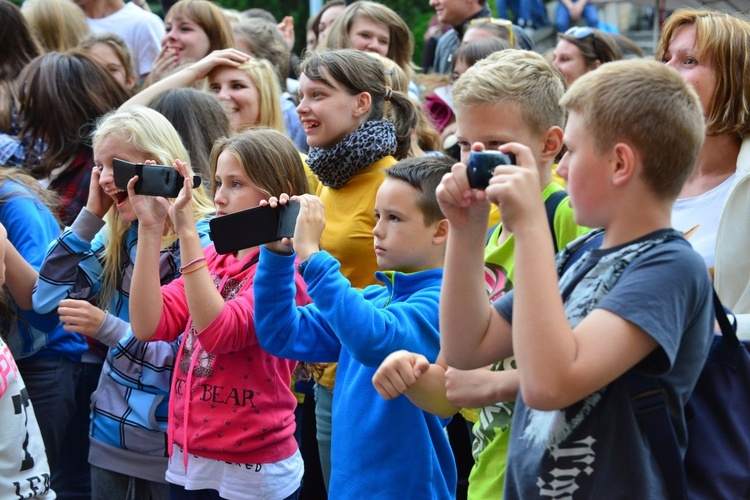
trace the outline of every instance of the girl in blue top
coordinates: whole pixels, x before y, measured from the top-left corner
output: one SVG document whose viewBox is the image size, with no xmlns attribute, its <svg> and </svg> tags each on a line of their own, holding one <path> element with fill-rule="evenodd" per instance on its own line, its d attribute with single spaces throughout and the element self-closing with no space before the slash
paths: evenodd
<svg viewBox="0 0 750 500">
<path fill-rule="evenodd" d="M 115 187 L 112 161 L 116 158 L 135 163 L 154 162 L 169 165 L 177 158 L 189 157 L 174 127 L 157 111 L 137 106 L 103 117 L 93 136 L 95 165 L 87 204 L 75 221 L 51 246 L 42 266 L 33 299 L 35 310 L 43 313 L 58 310 L 67 327 L 94 338 L 109 347 L 98 387 L 92 398 L 89 461 L 92 465 L 92 492 L 94 497 L 124 497 L 128 488 L 150 493 L 153 498 L 166 498 L 168 489 L 164 477 L 167 464 L 165 441 L 168 390 L 176 345 L 164 343 L 143 344 L 134 339 L 129 328 L 129 307 L 130 284 L 138 238 L 136 217 L 126 192 Z M 177 277 L 180 268 L 179 243 L 172 227 L 166 225 L 160 260 L 160 280 L 166 283 Z M 207 217 L 214 210 L 202 188 L 197 188 L 193 198 L 193 212 L 203 244 L 209 244 Z"/>
<path fill-rule="evenodd" d="M 7 292 L 3 289 L 0 305 L 0 327 L 26 383 L 26 389 L 36 408 L 40 428 L 52 473 L 58 465 L 57 458 L 67 424 L 75 409 L 74 382 L 81 356 L 86 349 L 86 343 L 80 335 L 62 329 L 57 316 L 42 316 L 31 311 L 31 293 L 36 277 L 36 271 L 42 263 L 47 245 L 60 234 L 60 226 L 49 208 L 54 206 L 55 195 L 41 187 L 32 177 L 19 169 L 0 169 L 0 226 L 3 230 L 2 238 L 6 243 L 6 258 L 4 263 L 8 273 Z"/>
</svg>

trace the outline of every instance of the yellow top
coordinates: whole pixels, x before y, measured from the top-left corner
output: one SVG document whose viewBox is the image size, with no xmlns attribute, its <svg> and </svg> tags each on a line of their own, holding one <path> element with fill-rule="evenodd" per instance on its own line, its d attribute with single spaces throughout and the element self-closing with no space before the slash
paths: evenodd
<svg viewBox="0 0 750 500">
<path fill-rule="evenodd" d="M 321 199 L 325 208 L 326 226 L 321 238 L 321 249 L 326 250 L 340 262 L 342 275 L 349 280 L 354 287 L 360 289 L 377 282 L 374 275 L 378 268 L 374 247 L 372 231 L 377 221 L 374 214 L 375 196 L 386 175 L 383 171 L 397 162 L 392 156 L 386 156 L 364 169 L 360 170 L 340 189 L 333 189 L 322 185 L 318 186 L 317 194 Z M 318 380 L 319 384 L 330 388 L 334 385 L 336 364 L 330 364 Z"/>
</svg>

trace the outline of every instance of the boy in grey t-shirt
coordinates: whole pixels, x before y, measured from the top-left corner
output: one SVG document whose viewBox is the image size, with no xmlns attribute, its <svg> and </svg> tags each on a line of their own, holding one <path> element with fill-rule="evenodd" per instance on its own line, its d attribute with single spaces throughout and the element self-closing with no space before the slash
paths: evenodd
<svg viewBox="0 0 750 500">
<path fill-rule="evenodd" d="M 539 194 L 533 157 L 528 149 L 516 143 L 502 145 L 500 151 L 515 153 L 518 165 L 497 167 L 486 191 L 470 190 L 464 166 L 458 163 L 438 187 L 438 199 L 450 224 L 440 316 L 442 352 L 449 365 L 469 370 L 515 354 L 521 389 L 513 419 L 505 498 L 567 497 L 572 498 L 666 497 L 666 488 L 646 438 L 639 430 L 623 375 L 632 369 L 657 378 L 666 392 L 679 441 L 684 448 L 686 436 L 683 407 L 694 386 L 709 348 L 712 330 L 711 283 L 700 258 L 670 226 L 671 206 L 693 167 L 704 138 L 703 116 L 696 94 L 677 73 L 654 61 L 633 60 L 607 64 L 576 81 L 560 102 L 570 113 L 564 136 L 567 151 L 557 170 L 566 180 L 577 224 L 605 228 L 601 248 L 587 253 L 558 280 L 544 208 Z M 515 289 L 490 308 L 485 302 L 482 252 L 489 201 L 498 204 L 505 225 L 515 236 Z M 564 265 L 565 251 L 557 265 Z"/>
</svg>

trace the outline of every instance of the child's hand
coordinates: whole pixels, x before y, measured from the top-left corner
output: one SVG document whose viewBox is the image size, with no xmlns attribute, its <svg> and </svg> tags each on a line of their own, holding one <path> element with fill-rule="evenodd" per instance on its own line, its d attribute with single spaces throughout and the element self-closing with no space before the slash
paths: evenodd
<svg viewBox="0 0 750 500">
<path fill-rule="evenodd" d="M 453 165 L 450 173 L 444 176 L 436 191 L 437 200 L 443 213 L 453 227 L 462 227 L 481 226 L 484 232 L 488 224 L 489 204 L 483 191 L 470 188 L 465 164 L 459 162 Z M 479 151 L 485 149 L 481 143 L 477 143 L 471 149 Z"/>
<path fill-rule="evenodd" d="M 286 43 L 289 50 L 293 50 L 295 41 L 294 22 L 294 18 L 291 16 L 285 16 L 280 23 L 276 25 L 277 28 L 282 35 Z"/>
<path fill-rule="evenodd" d="M 173 203 L 169 203 L 166 199 L 161 198 L 168 203 L 168 212 L 175 228 L 175 232 L 179 235 L 183 235 L 185 231 L 194 230 L 196 229 L 192 203 L 193 185 L 193 177 L 188 168 L 187 163 L 175 158 L 172 166 L 184 177 L 183 187 L 182 187 Z"/>
<path fill-rule="evenodd" d="M 139 229 L 151 230 L 162 235 L 168 212 L 169 202 L 164 198 L 141 195 L 135 194 L 135 185 L 140 177 L 136 175 L 128 181 L 127 188 L 129 199 L 134 212 L 139 222 Z M 151 160 L 147 160 L 143 164 L 157 164 Z"/>
<path fill-rule="evenodd" d="M 297 218 L 293 242 L 294 249 L 301 260 L 304 260 L 312 254 L 320 250 L 319 242 L 326 223 L 323 203 L 319 198 L 313 195 L 306 194 L 298 196 L 293 196 L 292 199 L 300 203 L 300 211 Z"/>
<path fill-rule="evenodd" d="M 90 181 L 89 190 L 89 194 L 86 206 L 87 210 L 94 215 L 100 218 L 103 218 L 114 202 L 111 196 L 108 195 L 100 185 L 100 180 L 102 169 L 94 165 Z"/>
<path fill-rule="evenodd" d="M 178 51 L 173 48 L 165 45 L 160 52 L 154 59 L 149 77 L 150 82 L 153 83 L 157 82 L 162 79 L 175 69 L 180 63 Z"/>
<path fill-rule="evenodd" d="M 84 300 L 68 299 L 63 299 L 58 306 L 58 313 L 64 330 L 72 332 L 76 332 L 93 338 L 104 321 L 106 314 L 104 311 Z"/>
<path fill-rule="evenodd" d="M 429 369 L 430 364 L 426 357 L 420 354 L 409 352 L 404 350 L 400 350 L 392 353 L 385 359 L 377 370 L 372 380 L 374 387 L 381 396 L 386 399 L 393 399 L 408 391 L 418 380 L 421 375 Z"/>
<path fill-rule="evenodd" d="M 293 251 L 293 239 L 284 237 L 280 240 L 263 245 L 268 249 L 275 253 L 283 255 L 290 255 Z M 272 197 L 267 200 L 261 200 L 259 206 L 270 206 L 274 208 L 280 205 L 286 205 L 290 198 L 288 194 L 282 193 L 278 198 Z"/>
<path fill-rule="evenodd" d="M 195 81 L 206 78 L 213 69 L 219 66 L 227 66 L 236 68 L 251 59 L 251 56 L 246 54 L 239 50 L 232 48 L 216 50 L 188 67 L 184 69 L 191 72 Z"/>
<path fill-rule="evenodd" d="M 493 203 L 497 204 L 503 221 L 503 227 L 514 233 L 517 229 L 532 228 L 537 224 L 542 224 L 547 227 L 543 202 L 541 197 L 539 175 L 535 159 L 530 149 L 523 145 L 516 143 L 508 143 L 499 148 L 502 152 L 515 154 L 518 165 L 501 165 L 495 168 L 494 174 L 485 192 L 487 199 Z"/>
</svg>

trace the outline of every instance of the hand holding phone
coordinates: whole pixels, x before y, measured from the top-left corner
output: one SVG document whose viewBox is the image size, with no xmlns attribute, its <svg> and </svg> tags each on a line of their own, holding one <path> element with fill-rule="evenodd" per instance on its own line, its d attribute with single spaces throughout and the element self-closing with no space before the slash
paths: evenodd
<svg viewBox="0 0 750 500">
<path fill-rule="evenodd" d="M 127 190 L 127 184 L 134 176 L 138 175 L 138 180 L 135 185 L 135 193 L 140 195 L 153 196 L 160 196 L 168 198 L 176 198 L 184 184 L 184 177 L 174 168 L 170 166 L 145 164 L 136 164 L 115 158 L 113 164 L 115 186 L 119 189 Z M 193 175 L 193 188 L 200 186 L 202 180 L 199 176 Z"/>
<path fill-rule="evenodd" d="M 218 254 L 233 253 L 237 251 L 276 241 L 286 237 L 291 239 L 294 235 L 296 220 L 301 206 L 296 201 L 290 200 L 286 204 L 273 207 L 269 205 L 257 207 L 213 218 L 209 222 L 211 236 Z"/>
<path fill-rule="evenodd" d="M 312 254 L 320 250 L 320 239 L 326 224 L 324 208 L 322 201 L 316 196 L 308 194 L 295 197 L 300 206 L 299 214 L 297 218 L 297 225 L 294 232 L 294 238 L 293 243 L 294 249 L 300 260 L 304 260 Z"/>
</svg>

